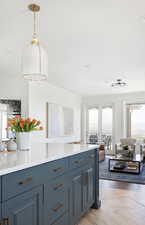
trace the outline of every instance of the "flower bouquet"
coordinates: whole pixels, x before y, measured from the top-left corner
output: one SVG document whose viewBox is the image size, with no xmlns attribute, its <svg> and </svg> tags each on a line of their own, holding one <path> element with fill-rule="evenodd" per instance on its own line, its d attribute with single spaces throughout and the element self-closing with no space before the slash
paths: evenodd
<svg viewBox="0 0 145 225">
<path fill-rule="evenodd" d="M 20 150 L 26 150 L 30 149 L 30 135 L 29 135 L 31 131 L 36 131 L 43 130 L 43 126 L 42 128 L 41 123 L 39 120 L 27 118 L 26 119 L 22 118 L 12 118 L 14 119 L 9 119 L 8 124 L 9 128 L 14 132 L 16 133 L 16 138 L 17 148 Z"/>
</svg>

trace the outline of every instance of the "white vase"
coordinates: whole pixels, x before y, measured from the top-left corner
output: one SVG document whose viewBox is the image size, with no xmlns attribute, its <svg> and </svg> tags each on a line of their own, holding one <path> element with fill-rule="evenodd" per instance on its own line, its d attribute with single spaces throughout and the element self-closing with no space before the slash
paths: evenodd
<svg viewBox="0 0 145 225">
<path fill-rule="evenodd" d="M 18 132 L 16 133 L 16 137 L 17 149 L 20 150 L 29 150 L 30 148 L 30 132 Z"/>
</svg>

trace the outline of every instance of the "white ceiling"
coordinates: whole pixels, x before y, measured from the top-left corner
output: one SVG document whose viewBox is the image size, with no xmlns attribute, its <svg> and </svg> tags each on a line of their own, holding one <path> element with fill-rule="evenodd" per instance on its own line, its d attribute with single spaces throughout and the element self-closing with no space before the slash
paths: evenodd
<svg viewBox="0 0 145 225">
<path fill-rule="evenodd" d="M 115 93 L 120 93 L 140 91 L 145 91 L 145 0 L 41 0 L 37 1 L 23 0 L 1 0 L 0 15 L 0 76 L 21 76 L 21 57 L 24 46 L 31 39 L 32 27 L 32 14 L 27 9 L 27 5 L 33 2 L 40 3 L 41 7 L 40 26 L 40 37 L 41 41 L 47 48 L 49 60 L 49 74 L 48 81 L 58 86 L 66 88 L 83 95 L 89 95 Z M 118 89 L 112 89 L 110 86 L 111 82 L 116 80 L 117 78 L 121 78 L 129 83 L 126 88 Z"/>
</svg>

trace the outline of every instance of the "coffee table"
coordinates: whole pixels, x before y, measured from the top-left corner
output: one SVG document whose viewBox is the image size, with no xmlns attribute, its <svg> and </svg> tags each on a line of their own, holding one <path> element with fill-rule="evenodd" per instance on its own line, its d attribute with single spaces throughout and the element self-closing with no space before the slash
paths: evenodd
<svg viewBox="0 0 145 225">
<path fill-rule="evenodd" d="M 109 171 L 114 172 L 127 173 L 136 174 L 140 174 L 141 170 L 142 172 L 143 164 L 143 158 L 141 154 L 137 154 L 132 158 L 127 158 L 117 155 L 119 156 L 110 157 L 109 160 Z"/>
</svg>

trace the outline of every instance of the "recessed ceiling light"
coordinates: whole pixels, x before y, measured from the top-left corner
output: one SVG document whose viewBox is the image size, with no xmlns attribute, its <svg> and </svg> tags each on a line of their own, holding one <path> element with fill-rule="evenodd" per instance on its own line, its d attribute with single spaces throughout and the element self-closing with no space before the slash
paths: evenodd
<svg viewBox="0 0 145 225">
<path fill-rule="evenodd" d="M 91 66 L 91 64 L 87 64 L 83 66 L 84 68 L 89 69 Z"/>
<path fill-rule="evenodd" d="M 117 79 L 115 83 L 114 81 L 111 85 L 111 87 L 123 87 L 127 86 L 127 83 L 123 81 L 121 80 L 123 79 Z"/>
</svg>

